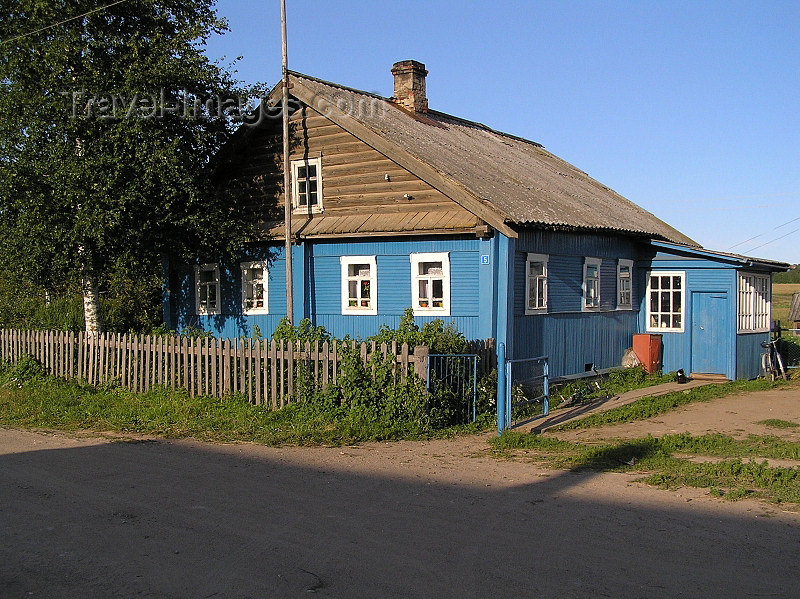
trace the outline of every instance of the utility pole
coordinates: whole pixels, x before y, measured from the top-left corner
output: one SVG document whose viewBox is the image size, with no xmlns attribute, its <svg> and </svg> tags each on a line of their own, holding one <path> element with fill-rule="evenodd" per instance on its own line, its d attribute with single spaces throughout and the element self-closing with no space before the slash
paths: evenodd
<svg viewBox="0 0 800 599">
<path fill-rule="evenodd" d="M 282 111 L 283 133 L 283 153 L 285 220 L 285 247 L 286 273 L 286 317 L 290 325 L 294 326 L 293 307 L 293 280 L 292 257 L 292 198 L 289 129 L 289 114 L 288 110 L 289 86 L 286 14 L 286 0 L 281 0 L 282 53 Z"/>
</svg>

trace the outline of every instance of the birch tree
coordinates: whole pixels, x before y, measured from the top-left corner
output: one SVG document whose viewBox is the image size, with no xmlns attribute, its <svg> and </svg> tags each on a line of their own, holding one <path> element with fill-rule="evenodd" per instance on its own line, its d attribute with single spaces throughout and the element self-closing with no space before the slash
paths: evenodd
<svg viewBox="0 0 800 599">
<path fill-rule="evenodd" d="M 216 188 L 215 156 L 232 135 L 246 90 L 239 89 L 228 70 L 208 60 L 202 51 L 209 36 L 225 32 L 226 24 L 215 12 L 212 0 L 17 0 L 0 18 L 0 264 L 36 283 L 50 287 L 79 282 L 84 295 L 86 329 L 90 332 L 102 331 L 97 301 L 98 282 L 110 265 L 128 262 L 159 264 L 161 254 L 185 256 L 201 250 L 214 251 L 235 245 L 252 233 L 253 219 L 234 197 Z"/>
</svg>

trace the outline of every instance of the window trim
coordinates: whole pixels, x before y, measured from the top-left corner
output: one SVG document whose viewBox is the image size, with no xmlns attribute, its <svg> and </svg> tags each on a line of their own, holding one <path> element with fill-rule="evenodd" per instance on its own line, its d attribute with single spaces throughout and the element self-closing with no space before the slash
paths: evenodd
<svg viewBox="0 0 800 599">
<path fill-rule="evenodd" d="M 524 315 L 531 315 L 547 313 L 548 309 L 548 265 L 549 255 L 532 253 L 527 253 L 525 264 L 525 280 Z M 533 278 L 537 280 L 540 278 L 544 280 L 544 292 L 543 305 L 535 308 L 530 308 L 530 301 L 532 288 L 532 277 L 530 275 L 530 263 L 543 263 L 543 274 Z M 538 285 L 535 285 L 532 289 L 538 292 Z"/>
<path fill-rule="evenodd" d="M 582 296 L 582 310 L 590 312 L 601 310 L 601 269 L 602 259 L 593 257 L 585 257 L 583 267 Z M 589 289 L 587 275 L 587 270 L 590 265 L 593 265 L 597 267 L 597 301 L 596 305 L 587 305 L 587 294 Z"/>
<path fill-rule="evenodd" d="M 198 315 L 214 315 L 221 314 L 221 282 L 220 267 L 218 263 L 208 263 L 206 264 L 199 264 L 194 266 L 195 274 L 195 313 Z M 213 271 L 216 288 L 216 309 L 212 310 L 202 307 L 200 301 L 200 290 L 201 286 L 200 275 L 201 271 Z"/>
<path fill-rule="evenodd" d="M 619 259 L 617 263 L 617 279 L 616 302 L 616 310 L 633 310 L 633 269 L 634 261 L 629 259 Z M 629 283 L 629 288 L 627 291 L 629 295 L 629 302 L 625 303 L 621 302 L 621 284 L 623 280 L 621 276 L 621 271 L 623 267 L 628 267 L 628 275 L 627 279 Z"/>
<path fill-rule="evenodd" d="M 377 315 L 378 311 L 377 259 L 375 255 L 367 256 L 355 256 L 349 255 L 340 257 L 341 277 L 341 310 L 343 315 Z M 349 276 L 348 267 L 353 264 L 369 264 L 370 268 L 370 300 L 371 306 L 367 308 L 349 305 L 349 285 L 348 287 Z"/>
<path fill-rule="evenodd" d="M 673 333 L 681 333 L 685 332 L 687 314 L 686 303 L 686 271 L 650 271 L 647 275 L 647 283 L 645 305 L 646 303 L 645 327 L 647 332 L 662 333 L 662 332 Z M 681 308 L 680 312 L 681 320 L 681 325 L 679 328 L 669 327 L 665 328 L 659 327 L 654 327 L 650 325 L 651 313 L 651 278 L 654 276 L 665 276 L 674 277 L 679 276 L 681 279 Z M 669 314 L 677 314 L 674 311 Z"/>
<path fill-rule="evenodd" d="M 240 263 L 241 277 L 241 291 L 242 313 L 246 315 L 261 314 L 269 314 L 268 272 L 267 263 L 264 261 L 249 261 Z M 263 287 L 263 295 L 264 307 L 247 309 L 247 300 L 246 293 L 247 291 L 245 271 L 253 268 L 261 268 L 263 272 L 263 277 L 262 281 Z"/>
<path fill-rule="evenodd" d="M 323 179 L 322 172 L 321 157 L 315 158 L 305 158 L 291 161 L 292 179 L 292 208 L 294 213 L 306 214 L 323 213 Z M 309 206 L 301 206 L 299 202 L 299 185 L 298 170 L 302 165 L 307 167 L 311 165 L 315 165 L 317 174 L 316 178 L 317 184 L 317 202 L 311 205 L 309 210 Z"/>
<path fill-rule="evenodd" d="M 410 253 L 411 275 L 411 299 L 413 312 L 415 316 L 450 316 L 451 303 L 450 290 L 451 285 L 450 274 L 450 259 L 449 252 L 438 252 L 434 253 Z M 442 303 L 442 307 L 424 307 L 418 306 L 418 282 L 420 278 L 419 271 L 419 264 L 423 262 L 442 262 Z"/>
<path fill-rule="evenodd" d="M 771 327 L 772 305 L 772 297 L 771 276 L 768 274 L 743 271 L 737 271 L 737 333 L 762 333 L 769 332 Z M 760 297 L 761 292 L 755 284 L 756 281 L 761 281 L 764 285 L 765 297 Z M 767 311 L 759 313 L 756 302 L 760 299 Z M 743 288 L 743 284 L 750 279 L 748 290 Z M 742 326 L 745 319 L 749 319 L 749 327 Z M 759 319 L 766 320 L 760 326 L 756 326 Z M 745 295 L 748 306 L 743 305 Z M 748 311 L 744 312 L 746 306 Z"/>
</svg>

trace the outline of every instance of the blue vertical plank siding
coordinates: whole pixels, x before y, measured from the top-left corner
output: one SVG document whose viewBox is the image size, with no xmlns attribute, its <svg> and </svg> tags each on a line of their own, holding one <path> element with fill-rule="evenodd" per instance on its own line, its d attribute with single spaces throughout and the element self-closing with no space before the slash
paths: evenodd
<svg viewBox="0 0 800 599">
<path fill-rule="evenodd" d="M 648 329 L 646 319 L 646 297 L 642 299 L 642 313 L 641 322 L 642 332 L 662 333 L 663 351 L 663 367 L 667 372 L 683 368 L 686 372 L 724 374 L 728 379 L 743 378 L 737 366 L 736 329 L 737 300 L 736 289 L 736 266 L 705 259 L 690 258 L 659 252 L 654 258 L 649 272 L 685 272 L 684 332 L 663 332 L 657 329 Z M 714 331 L 707 335 L 706 331 Z"/>
<path fill-rule="evenodd" d="M 619 259 L 638 261 L 641 253 L 639 246 L 629 239 L 612 235 L 601 235 L 543 231 L 522 231 L 517 242 L 517 256 L 514 261 L 515 291 L 512 357 L 518 359 L 545 355 L 550 358 L 551 376 L 559 376 L 583 372 L 588 365 L 604 368 L 619 366 L 624 352 L 632 343 L 632 335 L 638 331 L 638 310 L 616 310 L 617 284 L 616 273 Z M 548 255 L 548 292 L 546 313 L 525 315 L 525 261 L 528 252 Z M 583 269 L 586 256 L 601 259 L 600 278 L 600 310 L 583 312 Z M 642 277 L 634 268 L 634 298 L 642 297 L 643 292 L 636 287 L 641 285 Z"/>
<path fill-rule="evenodd" d="M 737 378 L 744 379 L 751 379 L 762 375 L 761 356 L 765 351 L 761 346 L 761 343 L 769 341 L 770 337 L 770 333 L 756 333 L 738 334 L 736 337 L 736 366 Z"/>
<path fill-rule="evenodd" d="M 620 365 L 625 349 L 631 346 L 632 335 L 637 332 L 637 314 L 631 310 L 603 313 L 569 313 L 529 316 L 524 319 L 518 319 L 515 324 L 515 335 L 518 357 L 549 356 L 552 376 L 561 376 L 585 371 L 587 365 L 591 364 L 598 368 L 608 368 Z"/>
<path fill-rule="evenodd" d="M 497 314 L 495 309 L 497 293 L 498 270 L 496 266 L 497 256 L 496 248 L 497 237 L 490 239 L 482 239 L 479 243 L 479 277 L 477 282 L 479 289 L 480 310 L 478 316 L 478 333 L 477 338 L 482 339 L 494 338 L 496 334 Z"/>
</svg>

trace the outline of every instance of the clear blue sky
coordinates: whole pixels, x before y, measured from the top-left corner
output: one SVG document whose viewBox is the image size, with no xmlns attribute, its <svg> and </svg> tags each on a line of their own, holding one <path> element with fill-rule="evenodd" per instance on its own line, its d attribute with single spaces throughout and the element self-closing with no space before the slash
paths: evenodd
<svg viewBox="0 0 800 599">
<path fill-rule="evenodd" d="M 796 0 L 766 1 L 707 1 L 531 0 L 527 2 L 456 0 L 357 1 L 287 0 L 290 69 L 385 96 L 392 96 L 391 64 L 411 58 L 427 64 L 429 107 L 535 141 L 709 248 L 795 263 L 800 261 L 800 3 Z M 239 55 L 238 76 L 247 83 L 262 82 L 272 85 L 280 80 L 280 0 L 217 0 L 218 13 L 229 20 L 231 32 L 209 42 L 208 55 L 226 64 Z"/>
</svg>

